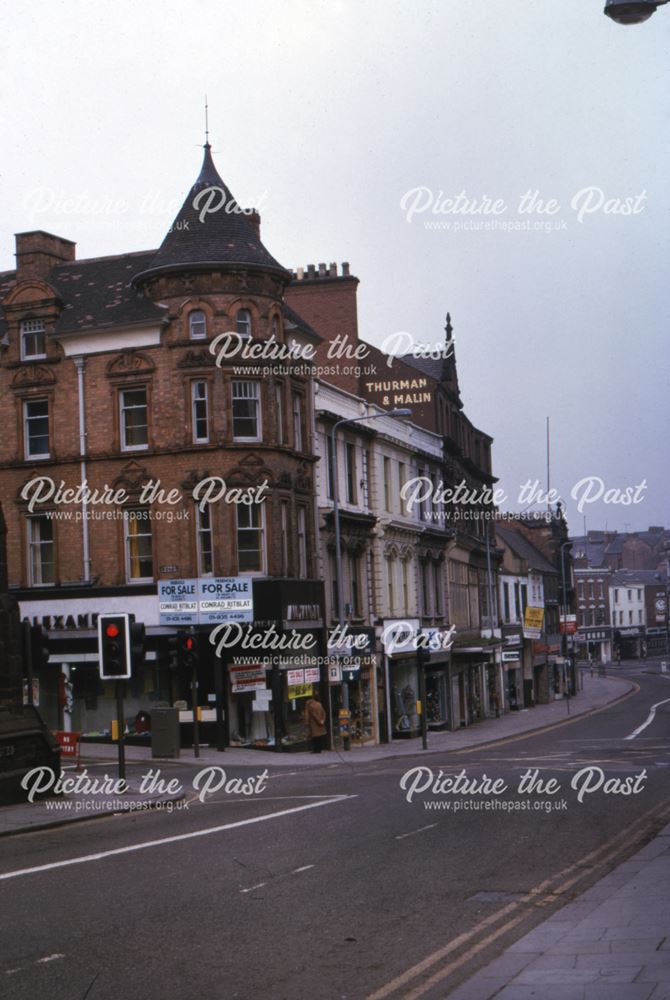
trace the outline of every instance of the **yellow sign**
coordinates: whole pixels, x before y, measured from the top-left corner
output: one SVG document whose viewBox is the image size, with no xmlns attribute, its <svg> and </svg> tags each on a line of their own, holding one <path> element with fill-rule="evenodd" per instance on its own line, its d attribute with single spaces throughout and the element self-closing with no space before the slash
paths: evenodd
<svg viewBox="0 0 670 1000">
<path fill-rule="evenodd" d="M 525 611 L 525 629 L 536 629 L 541 630 L 543 626 L 544 616 L 544 607 L 532 607 L 528 606 Z"/>
<path fill-rule="evenodd" d="M 289 686 L 287 688 L 289 700 L 309 697 L 313 694 L 313 684 L 300 684 Z"/>
</svg>

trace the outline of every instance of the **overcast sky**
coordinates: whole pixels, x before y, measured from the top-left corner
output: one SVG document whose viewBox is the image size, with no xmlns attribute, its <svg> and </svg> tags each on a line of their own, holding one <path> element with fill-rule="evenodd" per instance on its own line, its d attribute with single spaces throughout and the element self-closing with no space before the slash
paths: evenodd
<svg viewBox="0 0 670 1000">
<path fill-rule="evenodd" d="M 582 508 L 589 528 L 641 529 L 651 524 L 670 525 L 668 271 L 670 232 L 670 6 L 641 26 L 622 28 L 602 16 L 603 0 L 323 0 L 165 2 L 17 0 L 4 24 L 0 46 L 0 269 L 13 268 L 14 232 L 42 228 L 77 241 L 79 258 L 157 247 L 201 165 L 204 93 L 209 97 L 211 139 L 219 171 L 241 204 L 260 204 L 267 249 L 287 267 L 347 259 L 359 279 L 360 331 L 373 344 L 401 329 L 421 343 L 441 341 L 445 312 L 452 312 L 462 395 L 471 420 L 494 436 L 494 469 L 514 510 L 520 486 L 529 479 L 546 483 L 545 418 L 552 424 L 552 483 L 567 500 L 571 531 L 580 533 L 584 521 L 569 493 L 585 477 L 600 477 L 608 490 L 642 487 L 637 505 L 589 503 Z M 464 191 L 468 214 L 432 214 L 431 207 Z M 519 214 L 520 198 L 535 190 L 553 214 Z M 516 223 L 551 225 L 551 231 L 485 231 L 474 226 Z M 469 214 L 486 198 L 500 202 L 497 215 Z M 451 228 L 429 229 L 435 220 Z"/>
</svg>

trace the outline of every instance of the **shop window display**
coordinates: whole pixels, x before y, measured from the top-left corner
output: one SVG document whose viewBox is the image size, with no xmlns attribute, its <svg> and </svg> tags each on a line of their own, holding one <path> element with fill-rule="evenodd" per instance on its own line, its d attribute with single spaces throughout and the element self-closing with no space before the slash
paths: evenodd
<svg viewBox="0 0 670 1000">
<path fill-rule="evenodd" d="M 427 724 L 432 729 L 438 730 L 447 728 L 448 722 L 448 711 L 446 685 L 446 679 L 444 673 L 427 673 L 426 678 L 426 702 Z"/>
<path fill-rule="evenodd" d="M 349 685 L 349 702 L 351 714 L 351 741 L 358 743 L 365 743 L 375 739 L 374 724 L 374 718 L 370 677 L 370 670 L 362 670 L 358 680 Z"/>
<path fill-rule="evenodd" d="M 406 736 L 419 730 L 419 719 L 416 711 L 417 673 L 416 663 L 409 665 L 394 665 L 393 670 L 392 704 L 393 720 L 393 736 Z"/>
</svg>

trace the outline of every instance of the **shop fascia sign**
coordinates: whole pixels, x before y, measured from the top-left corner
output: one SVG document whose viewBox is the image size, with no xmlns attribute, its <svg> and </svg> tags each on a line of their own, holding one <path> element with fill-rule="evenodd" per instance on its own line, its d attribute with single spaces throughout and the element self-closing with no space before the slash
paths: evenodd
<svg viewBox="0 0 670 1000">
<path fill-rule="evenodd" d="M 423 649 L 428 653 L 440 651 L 449 651 L 453 645 L 456 632 L 456 627 L 421 629 L 419 619 L 394 619 L 385 620 L 381 635 L 382 646 L 388 656 L 416 654 L 419 649 Z"/>
<path fill-rule="evenodd" d="M 511 651 L 507 652 L 503 651 L 502 656 L 503 662 L 520 662 L 520 651 Z"/>
<path fill-rule="evenodd" d="M 372 634 L 371 630 L 352 628 L 346 622 L 342 625 L 337 625 L 330 629 L 327 640 L 327 652 L 330 657 L 349 657 L 355 654 L 360 655 L 369 655 L 372 650 Z"/>
<path fill-rule="evenodd" d="M 248 575 L 223 578 L 208 577 L 177 580 L 158 580 L 159 625 L 209 625 L 227 622 L 253 622 L 253 603 L 252 580 Z"/>
</svg>

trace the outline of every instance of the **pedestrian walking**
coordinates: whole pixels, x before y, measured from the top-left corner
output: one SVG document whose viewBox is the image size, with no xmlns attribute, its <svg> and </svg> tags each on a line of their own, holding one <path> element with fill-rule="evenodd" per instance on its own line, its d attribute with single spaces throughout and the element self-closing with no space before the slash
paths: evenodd
<svg viewBox="0 0 670 1000">
<path fill-rule="evenodd" d="M 495 712 L 495 717 L 500 719 L 500 702 L 499 697 L 496 690 L 494 690 L 491 695 L 491 705 Z"/>
<path fill-rule="evenodd" d="M 312 747 L 311 753 L 320 753 L 325 745 L 326 727 L 325 728 L 326 714 L 325 709 L 321 703 L 318 691 L 317 690 L 307 702 L 305 712 L 305 716 L 309 729 Z"/>
</svg>

